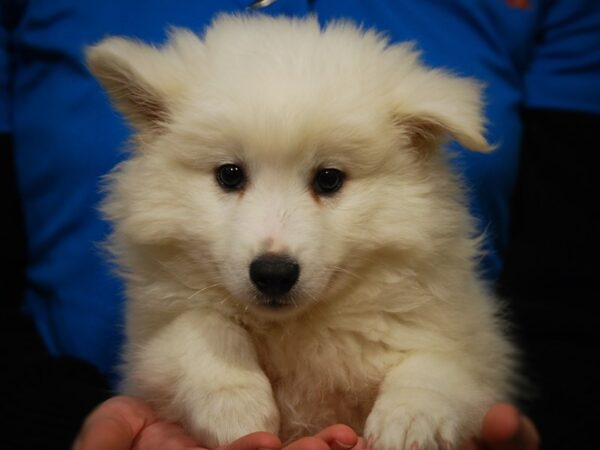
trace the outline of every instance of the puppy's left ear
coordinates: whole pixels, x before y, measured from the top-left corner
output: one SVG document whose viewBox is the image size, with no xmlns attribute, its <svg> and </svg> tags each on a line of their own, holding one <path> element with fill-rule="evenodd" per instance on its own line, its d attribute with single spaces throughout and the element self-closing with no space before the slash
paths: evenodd
<svg viewBox="0 0 600 450">
<path fill-rule="evenodd" d="M 493 149 L 484 137 L 485 121 L 483 114 L 482 84 L 472 79 L 457 77 L 440 70 L 417 69 L 400 82 L 395 92 L 395 100 L 396 106 L 394 116 L 395 123 L 408 137 L 412 145 L 420 149 L 430 150 L 437 147 L 441 141 L 450 137 L 455 139 L 463 146 L 473 151 L 487 152 Z"/>
</svg>

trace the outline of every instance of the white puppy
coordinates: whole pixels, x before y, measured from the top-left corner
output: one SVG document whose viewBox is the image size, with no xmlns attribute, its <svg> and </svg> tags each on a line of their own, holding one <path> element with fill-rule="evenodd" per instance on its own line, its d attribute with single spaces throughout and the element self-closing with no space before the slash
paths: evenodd
<svg viewBox="0 0 600 450">
<path fill-rule="evenodd" d="M 448 448 L 478 429 L 484 412 L 495 402 L 508 399 L 512 389 L 513 350 L 503 334 L 497 306 L 476 274 L 479 242 L 458 181 L 439 146 L 450 135 L 472 150 L 486 151 L 478 83 L 424 67 L 410 44 L 391 45 L 380 35 L 341 21 L 322 29 L 315 19 L 296 20 L 255 16 L 221 16 L 202 36 L 176 29 L 163 49 L 122 38 L 109 38 L 88 50 L 88 64 L 136 130 L 131 158 L 111 173 L 104 212 L 114 225 L 111 246 L 127 283 L 127 343 L 124 354 L 124 392 L 148 399 L 165 419 L 181 422 L 202 443 L 212 448 L 259 429 L 279 434 L 286 441 L 336 423 L 345 423 L 372 440 L 375 450 Z"/>
</svg>

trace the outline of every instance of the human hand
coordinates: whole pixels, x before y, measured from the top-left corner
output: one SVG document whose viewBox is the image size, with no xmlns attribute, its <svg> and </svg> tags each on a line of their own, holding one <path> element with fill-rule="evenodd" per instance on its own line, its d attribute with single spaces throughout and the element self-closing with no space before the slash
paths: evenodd
<svg viewBox="0 0 600 450">
<path fill-rule="evenodd" d="M 540 438 L 537 430 L 529 418 L 522 416 L 514 406 L 507 404 L 496 404 L 485 415 L 482 426 L 481 435 L 477 438 L 473 439 L 462 446 L 460 450 L 538 450 L 540 445 Z"/>
<path fill-rule="evenodd" d="M 124 396 L 118 396 L 110 399 L 103 403 L 88 416 L 73 446 L 73 450 L 205 450 L 190 437 L 181 426 L 160 420 L 152 408 L 140 399 Z M 310 437 L 305 437 L 288 444 L 283 450 L 362 450 L 366 450 L 364 439 L 359 439 L 353 430 L 343 425 L 333 425 Z M 281 450 L 282 444 L 278 437 L 266 432 L 256 432 L 243 437 L 218 450 Z"/>
</svg>

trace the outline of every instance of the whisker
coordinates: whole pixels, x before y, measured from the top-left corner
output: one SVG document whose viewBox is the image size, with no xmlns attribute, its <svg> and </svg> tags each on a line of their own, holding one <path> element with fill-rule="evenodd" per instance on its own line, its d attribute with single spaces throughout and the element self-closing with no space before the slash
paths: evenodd
<svg viewBox="0 0 600 450">
<path fill-rule="evenodd" d="M 219 302 L 219 304 L 224 304 L 231 300 L 231 299 L 230 295 L 226 295 L 226 296 L 222 298 Z"/>
<path fill-rule="evenodd" d="M 357 279 L 358 280 L 364 280 L 364 277 L 361 276 L 357 274 L 352 271 L 341 266 L 336 265 L 332 265 L 334 266 L 331 266 L 332 270 L 336 272 L 343 273 L 347 274 Z"/>
<path fill-rule="evenodd" d="M 186 299 L 189 300 L 196 296 L 196 295 L 200 294 L 205 291 L 216 287 L 222 286 L 222 283 L 215 283 L 211 285 L 210 285 L 198 290 L 192 294 Z"/>
</svg>

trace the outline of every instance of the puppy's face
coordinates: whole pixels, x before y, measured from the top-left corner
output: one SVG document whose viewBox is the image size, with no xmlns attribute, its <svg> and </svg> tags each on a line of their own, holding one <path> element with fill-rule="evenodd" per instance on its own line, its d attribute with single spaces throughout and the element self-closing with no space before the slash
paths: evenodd
<svg viewBox="0 0 600 450">
<path fill-rule="evenodd" d="M 111 195 L 104 207 L 122 241 L 141 248 L 170 249 L 169 274 L 197 290 L 190 297 L 233 302 L 268 318 L 297 314 L 313 302 L 324 301 L 365 276 L 389 254 L 434 253 L 436 242 L 443 239 L 452 223 L 446 211 L 455 199 L 451 180 L 435 149 L 445 133 L 452 133 L 467 146 L 484 150 L 478 88 L 473 83 L 422 68 L 409 46 L 390 47 L 374 33 L 363 33 L 347 23 L 322 30 L 313 20 L 297 21 L 263 18 L 246 19 L 225 17 L 217 21 L 202 40 L 187 32 L 178 31 L 165 48 L 159 50 L 122 39 L 111 38 L 88 51 L 89 65 L 137 130 L 135 155 L 112 175 Z M 162 252 L 155 250 L 152 257 L 159 259 Z"/>
<path fill-rule="evenodd" d="M 390 124 L 382 117 L 371 122 L 359 119 L 350 108 L 335 106 L 338 111 L 321 104 L 322 97 L 309 93 L 308 98 L 275 105 L 265 105 L 258 96 L 248 105 L 249 94 L 240 92 L 240 98 L 218 100 L 219 105 L 229 101 L 237 107 L 219 111 L 217 106 L 200 101 L 174 121 L 179 132 L 170 134 L 171 147 L 176 148 L 175 163 L 185 169 L 179 177 L 177 189 L 187 183 L 188 202 L 175 217 L 181 217 L 183 210 L 203 218 L 182 233 L 189 242 L 206 242 L 194 255 L 198 262 L 210 255 L 216 282 L 221 282 L 236 301 L 256 306 L 264 314 L 291 314 L 299 312 L 305 306 L 330 294 L 341 275 L 353 274 L 352 253 L 360 242 L 365 247 L 372 237 L 361 237 L 367 230 L 367 220 L 383 207 L 381 197 L 395 177 L 385 164 L 399 164 L 401 159 L 394 149 L 395 135 Z M 163 170 L 164 162 L 157 165 L 157 171 Z M 370 110 L 370 118 L 379 113 Z M 365 153 L 365 148 L 370 149 L 369 157 Z"/>
</svg>

